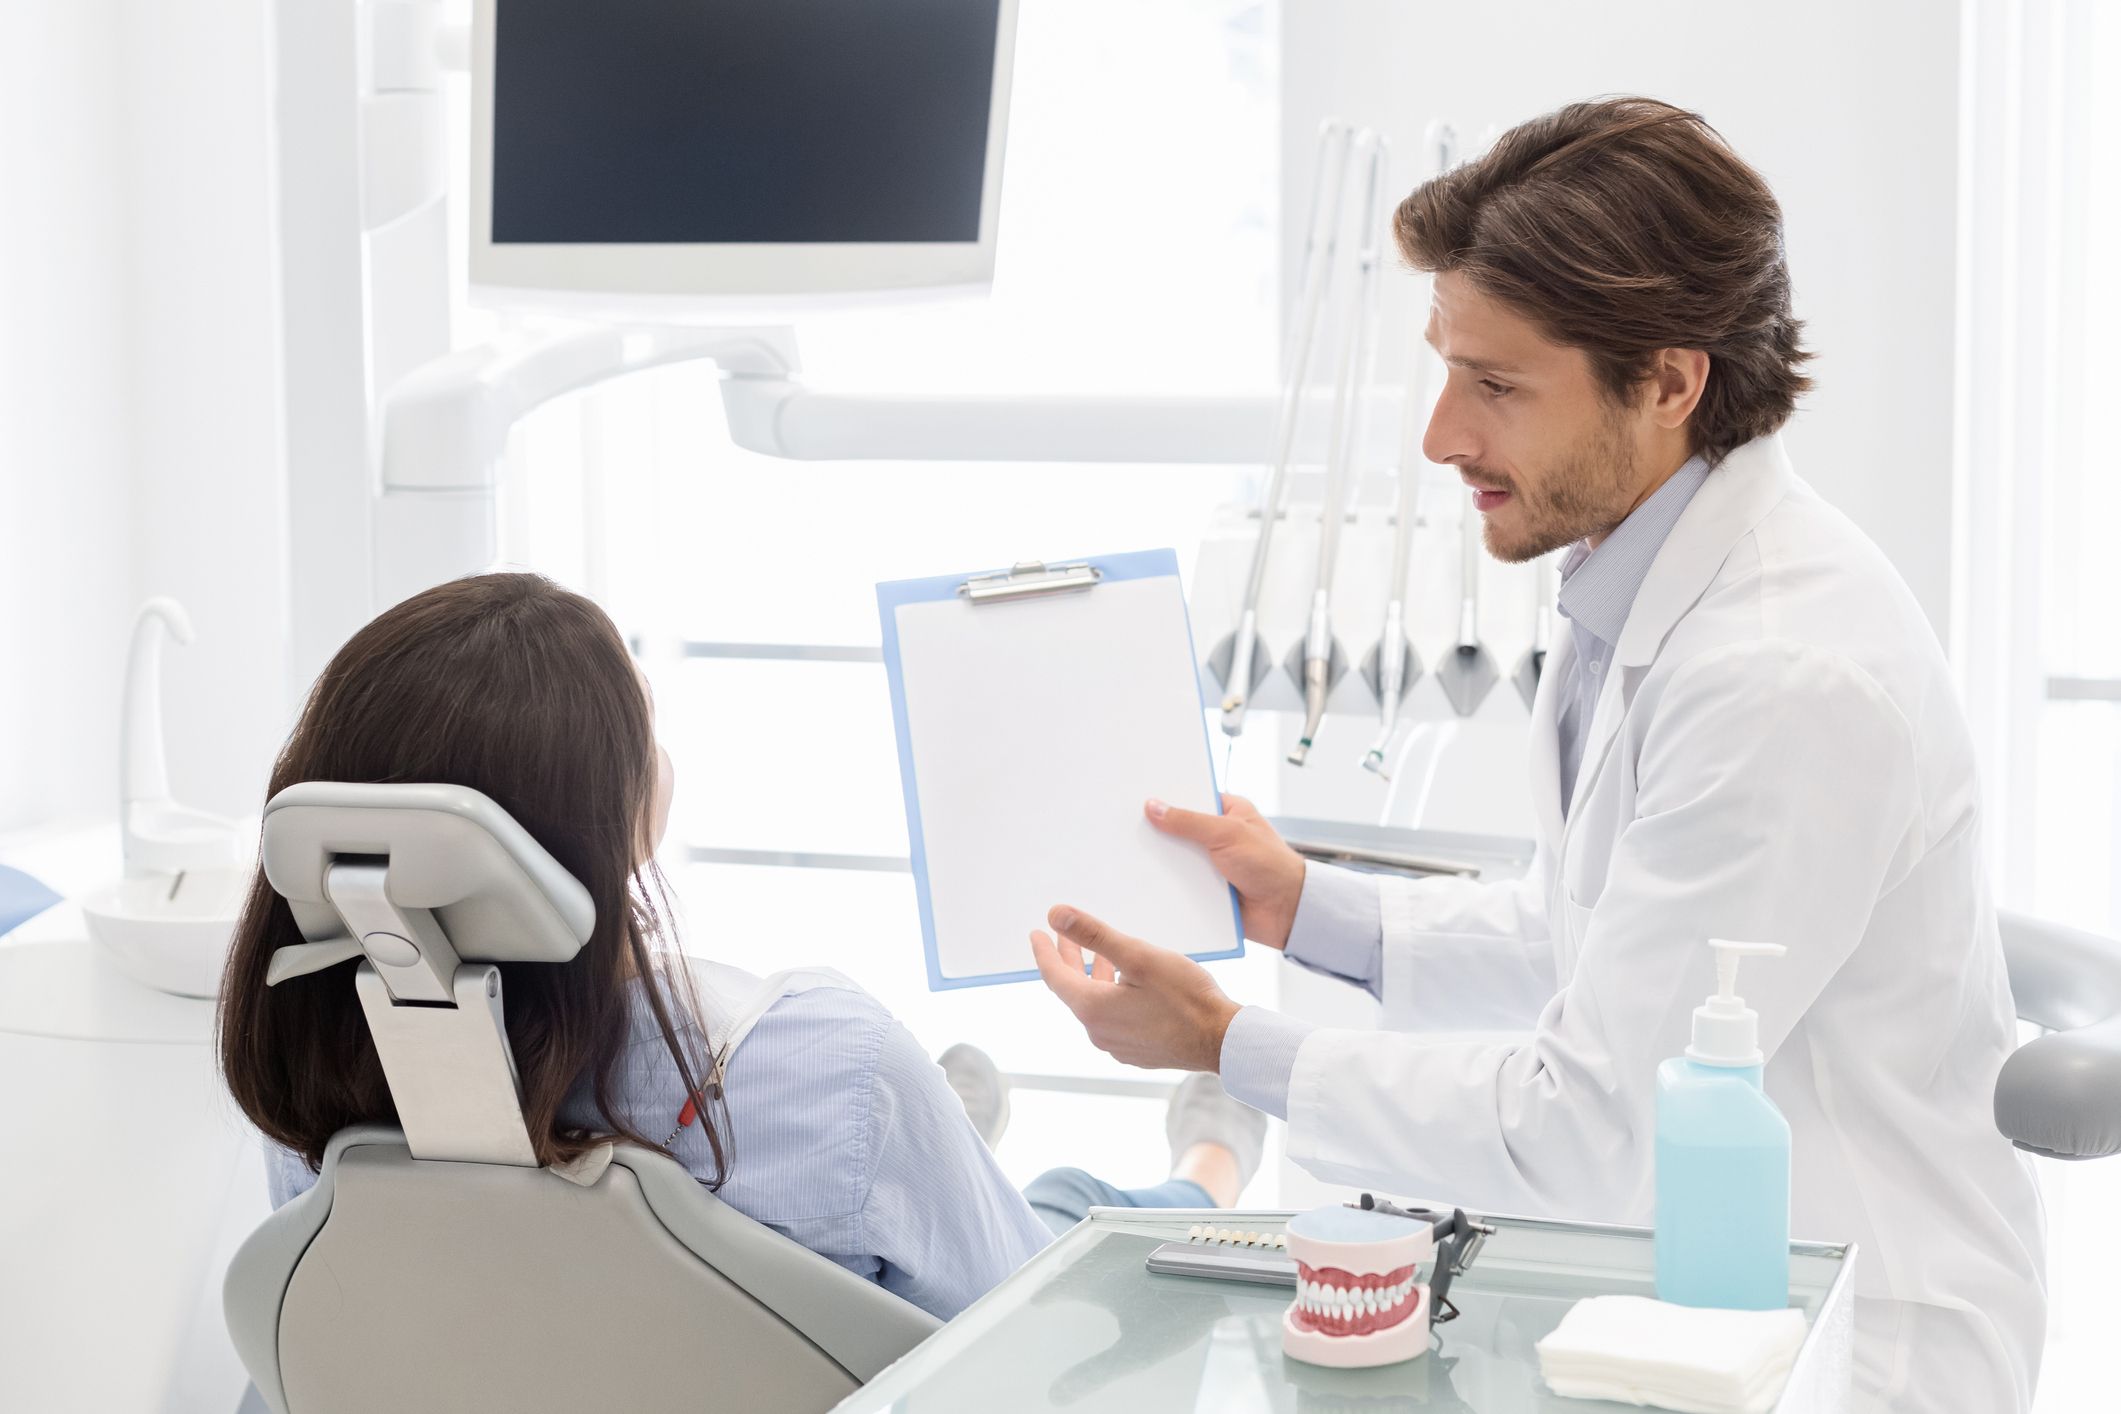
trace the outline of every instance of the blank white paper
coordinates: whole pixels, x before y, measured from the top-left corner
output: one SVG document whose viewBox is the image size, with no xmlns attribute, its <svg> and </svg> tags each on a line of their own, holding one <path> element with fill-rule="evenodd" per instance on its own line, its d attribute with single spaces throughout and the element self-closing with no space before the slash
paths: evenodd
<svg viewBox="0 0 2121 1414">
<path fill-rule="evenodd" d="M 1028 939 L 1054 904 L 1069 904 L 1151 943 L 1193 954 L 1226 953 L 1239 944 L 1230 892 L 1199 847 L 1158 834 L 1142 814 L 1148 797 L 1198 811 L 1219 810 L 1180 581 L 1168 576 L 1103 583 L 1086 592 L 976 606 L 963 600 L 910 603 L 896 607 L 901 676 L 939 968 L 946 979 L 1021 972 L 1033 966 Z"/>
</svg>

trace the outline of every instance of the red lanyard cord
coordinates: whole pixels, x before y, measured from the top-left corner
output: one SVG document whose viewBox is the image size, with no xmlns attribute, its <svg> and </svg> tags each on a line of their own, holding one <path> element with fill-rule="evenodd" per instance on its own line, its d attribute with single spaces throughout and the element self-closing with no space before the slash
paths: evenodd
<svg viewBox="0 0 2121 1414">
<path fill-rule="evenodd" d="M 672 1150 L 681 1134 L 698 1120 L 703 1095 L 697 1093 L 687 1098 L 677 1116 L 675 1127 L 664 1141 L 662 1148 Z M 722 1079 L 723 1057 L 718 1055 L 714 1059 L 705 1091 L 705 1095 L 720 1099 L 722 1092 Z"/>
</svg>

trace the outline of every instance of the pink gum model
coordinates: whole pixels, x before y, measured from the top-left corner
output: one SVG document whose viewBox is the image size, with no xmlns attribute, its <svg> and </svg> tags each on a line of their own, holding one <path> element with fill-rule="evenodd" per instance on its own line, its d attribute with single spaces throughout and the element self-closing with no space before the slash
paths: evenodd
<svg viewBox="0 0 2121 1414">
<path fill-rule="evenodd" d="M 1286 1355 L 1314 1364 L 1338 1367 L 1368 1367 L 1404 1361 L 1427 1351 L 1431 1319 L 1428 1283 L 1418 1278 L 1417 1267 L 1434 1257 L 1434 1236 L 1428 1223 L 1371 1211 L 1329 1206 L 1297 1215 L 1287 1226 L 1286 1245 L 1298 1268 L 1298 1296 L 1283 1318 L 1283 1347 Z"/>
</svg>

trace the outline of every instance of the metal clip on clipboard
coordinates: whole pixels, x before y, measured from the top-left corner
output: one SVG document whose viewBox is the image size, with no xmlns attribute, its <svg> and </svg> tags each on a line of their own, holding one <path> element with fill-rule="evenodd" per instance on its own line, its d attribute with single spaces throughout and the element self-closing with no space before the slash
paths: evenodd
<svg viewBox="0 0 2121 1414">
<path fill-rule="evenodd" d="M 1101 570 L 1086 563 L 1063 564 L 1049 567 L 1041 561 L 1019 562 L 1005 574 L 972 577 L 958 587 L 958 593 L 975 605 L 1078 591 L 1095 587 L 1103 577 Z"/>
<path fill-rule="evenodd" d="M 1048 557 L 877 584 L 879 620 L 930 990 L 1039 980 L 1017 925 L 1087 887 L 1119 916 L 1150 920 L 1157 936 L 1189 939 L 1188 956 L 1203 959 L 1242 956 L 1239 911 L 1227 885 L 1198 852 L 1142 841 L 1134 830 L 1110 828 L 1152 795 L 1197 810 L 1213 810 L 1216 796 L 1200 680 L 1191 650 L 1184 586 L 1175 549 Z M 1069 694 L 1023 694 L 1022 684 L 1056 672 L 1105 710 L 1087 714 Z"/>
</svg>

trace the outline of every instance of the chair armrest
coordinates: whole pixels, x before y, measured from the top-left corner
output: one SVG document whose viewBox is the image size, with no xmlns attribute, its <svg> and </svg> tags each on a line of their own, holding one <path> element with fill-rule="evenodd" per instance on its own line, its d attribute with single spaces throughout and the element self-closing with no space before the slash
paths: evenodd
<svg viewBox="0 0 2121 1414">
<path fill-rule="evenodd" d="M 2121 1151 L 2121 1016 L 2078 1029 L 2051 1033 L 2022 1046 L 2005 1061 L 1996 1086 L 1993 1112 L 1998 1129 L 2019 1147 L 2041 1156 L 2065 1159 L 2103 1158 Z"/>
<path fill-rule="evenodd" d="M 798 1331 L 858 1381 L 865 1383 L 942 1327 L 934 1316 L 719 1201 L 681 1166 L 662 1155 L 630 1145 L 615 1145 L 612 1162 L 631 1171 L 650 1210 L 672 1235 Z"/>
</svg>

